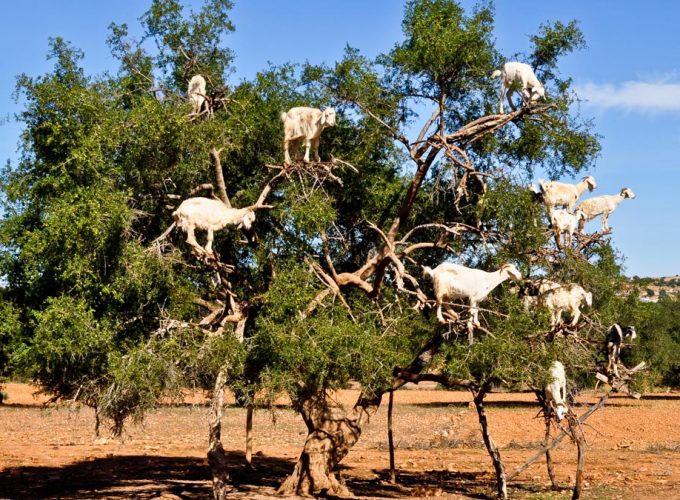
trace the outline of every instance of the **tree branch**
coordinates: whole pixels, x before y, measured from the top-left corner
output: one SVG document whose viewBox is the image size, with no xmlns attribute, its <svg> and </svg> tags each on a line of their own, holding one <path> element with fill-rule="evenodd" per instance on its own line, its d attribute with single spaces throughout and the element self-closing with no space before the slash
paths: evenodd
<svg viewBox="0 0 680 500">
<path fill-rule="evenodd" d="M 223 173 L 221 164 L 220 155 L 224 148 L 217 149 L 213 147 L 210 151 L 210 153 L 217 182 L 219 192 L 221 200 L 225 203 L 228 208 L 232 208 L 229 198 L 227 194 Z"/>
</svg>

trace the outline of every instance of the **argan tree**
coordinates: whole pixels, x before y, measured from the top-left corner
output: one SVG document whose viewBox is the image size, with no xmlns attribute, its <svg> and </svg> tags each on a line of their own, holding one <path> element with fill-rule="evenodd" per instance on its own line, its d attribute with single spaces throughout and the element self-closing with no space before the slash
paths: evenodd
<svg viewBox="0 0 680 500">
<path fill-rule="evenodd" d="M 404 186 L 376 215 L 362 214 L 367 222 L 345 221 L 319 233 L 317 239 L 323 243 L 316 267 L 329 286 L 345 296 L 352 312 L 362 300 L 381 310 L 393 311 L 404 301 L 417 305 L 423 294 L 419 265 L 455 258 L 473 267 L 496 268 L 504 261 L 515 261 L 527 273 L 547 270 L 548 258 L 534 250 L 547 245 L 544 224 L 522 180 L 538 166 L 555 175 L 577 172 L 591 165 L 600 148 L 587 123 L 570 114 L 569 80 L 558 79 L 557 61 L 560 56 L 584 44 L 575 23 L 542 26 L 526 57 L 548 89 L 549 100 L 534 106 L 523 106 L 503 116 L 496 113 L 497 93 L 488 76 L 503 61 L 492 44 L 493 9 L 483 4 L 468 15 L 453 1 L 408 2 L 403 25 L 405 40 L 371 62 L 352 49 L 333 67 L 306 67 L 305 78 L 392 139 L 402 160 L 396 165 Z M 291 394 L 310 431 L 294 473 L 282 486 L 283 493 L 315 493 L 326 489 L 336 494 L 346 493 L 332 470 L 360 436 L 362 426 L 378 408 L 383 393 L 407 381 L 431 379 L 472 389 L 484 429 L 483 398 L 494 384 L 504 383 L 512 387 L 535 381 L 556 350 L 543 333 L 550 329 L 525 317 L 510 297 L 491 307 L 503 316 L 488 315 L 486 332 L 477 332 L 473 343 L 453 325 L 450 332 L 428 320 L 428 327 L 412 320 L 408 346 L 412 351 L 398 351 L 407 362 L 396 367 L 396 377 L 364 381 L 364 389 L 354 408 L 346 414 L 330 407 L 325 395 L 331 385 L 319 389 L 317 381 L 304 380 L 303 391 Z M 348 255 L 341 242 L 356 241 L 368 248 L 364 256 Z M 438 375 L 427 372 L 437 355 L 447 359 L 445 372 Z M 501 497 L 506 495 L 501 462 L 495 459 Z M 389 316 L 375 327 L 392 332 Z M 493 442 L 485 435 L 492 456 L 495 452 Z M 285 374 L 294 374 L 295 366 L 286 366 Z M 569 258 L 590 266 L 581 256 Z M 301 364 L 302 375 L 308 374 L 308 364 Z"/>
<path fill-rule="evenodd" d="M 596 296 L 594 319 L 582 335 L 598 335 L 598 321 L 608 322 L 622 306 L 615 292 L 620 271 L 611 245 L 600 237 L 564 253 L 550 244 L 541 205 L 533 200 L 526 181 L 539 168 L 554 178 L 592 168 L 600 148 L 590 122 L 576 115 L 571 81 L 559 73 L 559 58 L 585 45 L 576 22 L 543 24 L 518 59 L 529 62 L 548 91 L 545 101 L 522 103 L 516 94 L 516 110 L 498 115 L 498 88 L 489 75 L 507 59 L 493 46 L 493 6 L 483 3 L 468 13 L 453 0 L 413 0 L 406 3 L 402 41 L 372 61 L 351 47 L 337 64 L 271 67 L 232 88 L 227 87 L 232 55 L 224 40 L 231 29 L 228 0 L 208 0 L 199 12 L 186 13 L 177 0 L 155 0 L 143 18 L 144 40 L 131 40 L 125 25 L 112 25 L 108 42 L 121 67 L 115 76 L 87 77 L 79 64 L 81 53 L 59 38 L 51 41 L 54 70 L 40 77 L 19 76 L 18 93 L 25 101 L 21 159 L 2 173 L 5 215 L 0 228 L 8 300 L 24 327 L 12 330 L 11 363 L 56 397 L 90 404 L 120 432 L 125 421 L 189 385 L 214 390 L 209 452 L 216 498 L 227 495 L 230 479 L 219 437 L 224 387 L 234 389 L 243 405 L 266 405 L 286 393 L 309 430 L 295 470 L 281 487 L 281 493 L 346 495 L 336 469 L 381 403 L 382 396 L 409 381 L 431 380 L 471 389 L 497 475 L 499 497 L 507 494 L 502 463 L 485 424 L 484 397 L 494 384 L 542 386 L 551 360 L 568 350 L 572 373 L 591 372 L 596 354 L 584 343 L 554 340 L 544 312 L 532 318 L 505 286 L 483 303 L 482 326 L 469 335 L 461 321 L 439 326 L 433 313 L 430 285 L 421 278 L 421 267 L 451 260 L 489 270 L 511 261 L 527 276 L 548 275 L 587 286 Z M 166 232 L 179 201 L 212 190 L 236 208 L 265 202 L 275 208 L 259 211 L 251 234 L 230 227 L 217 234 L 212 257 L 191 251 L 180 231 Z M 321 164 L 283 166 L 281 111 L 300 105 L 337 108 L 338 124 L 322 133 Z M 185 84 L 195 72 L 205 75 L 214 116 L 189 117 Z M 329 394 L 351 380 L 361 382 L 362 393 L 352 409 L 337 407 Z"/>
</svg>

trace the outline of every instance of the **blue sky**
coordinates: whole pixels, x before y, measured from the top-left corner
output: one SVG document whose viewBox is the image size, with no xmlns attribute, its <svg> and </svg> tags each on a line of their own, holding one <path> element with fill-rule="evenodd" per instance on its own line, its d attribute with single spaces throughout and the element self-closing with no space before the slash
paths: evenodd
<svg viewBox="0 0 680 500">
<path fill-rule="evenodd" d="M 562 59 L 561 73 L 572 77 L 581 97 L 587 99 L 581 111 L 594 118 L 597 132 L 602 135 L 602 154 L 591 174 L 597 178 L 598 188 L 592 195 L 615 194 L 624 186 L 634 189 L 637 199 L 624 201 L 610 218 L 615 246 L 625 256 L 626 275 L 654 276 L 680 274 L 680 193 L 680 38 L 677 34 L 677 21 L 680 17 L 680 2 L 595 1 L 542 2 L 522 0 L 496 1 L 496 38 L 499 49 L 508 56 L 528 48 L 529 37 L 546 20 L 579 20 L 589 48 Z M 237 28 L 227 41 L 236 54 L 234 81 L 251 77 L 270 62 L 334 62 L 348 43 L 370 57 L 390 49 L 401 37 L 402 2 L 395 0 L 287 0 L 236 0 L 231 17 Z M 22 108 L 13 99 L 15 77 L 22 73 L 34 76 L 48 71 L 52 64 L 45 59 L 48 36 L 62 36 L 86 52 L 84 64 L 89 75 L 116 68 L 106 45 L 107 27 L 111 22 L 128 23 L 133 34 L 139 30 L 137 20 L 150 4 L 144 0 L 118 0 L 110 3 L 93 0 L 25 0 L 21 2 L 4 2 L 0 25 L 0 43 L 5 49 L 0 65 L 0 162 L 15 158 L 20 129 L 11 117 Z M 463 5 L 470 7 L 475 2 L 463 1 Z M 588 226 L 595 230 L 599 221 Z M 185 3 L 199 5 L 200 0 Z"/>
</svg>

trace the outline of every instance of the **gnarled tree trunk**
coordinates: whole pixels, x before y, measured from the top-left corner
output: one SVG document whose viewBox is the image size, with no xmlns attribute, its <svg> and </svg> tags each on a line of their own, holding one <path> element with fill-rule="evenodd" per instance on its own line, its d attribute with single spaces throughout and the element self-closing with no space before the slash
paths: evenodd
<svg viewBox="0 0 680 500">
<path fill-rule="evenodd" d="M 307 426 L 309 432 L 302 452 L 293 472 L 280 487 L 279 493 L 286 495 L 314 496 L 322 494 L 348 498 L 353 496 L 336 471 L 337 466 L 358 440 L 364 426 L 379 407 L 381 395 L 369 399 L 362 395 L 352 411 L 346 411 L 342 408 L 329 406 L 325 394 L 316 394 L 301 403 L 299 410 Z"/>
<path fill-rule="evenodd" d="M 342 408 L 329 406 L 325 394 L 314 394 L 301 402 L 297 407 L 309 430 L 303 450 L 292 474 L 284 482 L 279 490 L 279 494 L 288 495 L 315 496 L 323 493 L 340 497 L 352 497 L 351 493 L 341 480 L 336 470 L 337 466 L 350 450 L 360 437 L 364 426 L 378 409 L 384 390 L 368 394 L 362 392 L 352 411 L 346 411 Z M 409 366 L 405 368 L 395 368 L 394 372 L 395 380 L 392 391 L 409 381 L 416 381 L 417 376 L 430 362 L 444 340 L 442 334 L 437 334 L 425 344 Z"/>
<path fill-rule="evenodd" d="M 209 424 L 209 439 L 208 460 L 213 479 L 213 495 L 216 500 L 222 500 L 227 498 L 231 490 L 230 479 L 227 460 L 221 441 L 221 422 L 223 414 L 224 400 L 224 391 L 227 379 L 227 369 L 223 368 L 219 373 L 215 383 L 211 405 L 211 414 Z"/>
</svg>

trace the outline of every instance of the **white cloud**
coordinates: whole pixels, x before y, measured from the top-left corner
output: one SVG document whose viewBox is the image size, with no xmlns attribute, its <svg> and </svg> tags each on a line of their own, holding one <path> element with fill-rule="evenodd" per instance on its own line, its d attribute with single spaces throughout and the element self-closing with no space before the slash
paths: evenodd
<svg viewBox="0 0 680 500">
<path fill-rule="evenodd" d="M 575 86 L 575 90 L 580 98 L 585 100 L 587 104 L 597 108 L 606 109 L 616 108 L 630 111 L 651 112 L 680 112 L 680 83 L 674 83 L 666 81 L 649 82 L 641 81 L 628 81 L 618 85 L 612 84 L 604 84 L 588 83 Z"/>
</svg>

